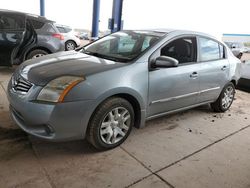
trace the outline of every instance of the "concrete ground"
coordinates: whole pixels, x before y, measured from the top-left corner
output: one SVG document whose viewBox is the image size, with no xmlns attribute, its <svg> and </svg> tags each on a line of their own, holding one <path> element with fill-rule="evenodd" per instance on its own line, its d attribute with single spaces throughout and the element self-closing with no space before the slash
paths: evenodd
<svg viewBox="0 0 250 188">
<path fill-rule="evenodd" d="M 50 143 L 28 136 L 15 125 L 9 116 L 6 94 L 6 86 L 14 69 L 0 68 L 0 188 L 19 187 L 54 188 L 71 187 L 102 188 L 106 187 L 155 188 L 173 187 L 194 188 L 206 187 L 217 188 L 230 187 L 245 188 L 250 187 L 250 108 L 249 92 L 237 91 L 235 100 L 229 112 L 219 114 L 211 112 L 208 106 L 204 106 L 184 112 L 149 121 L 143 129 L 134 129 L 126 142 L 116 149 L 104 152 L 98 152 L 85 141 L 77 141 L 61 143 Z"/>
</svg>

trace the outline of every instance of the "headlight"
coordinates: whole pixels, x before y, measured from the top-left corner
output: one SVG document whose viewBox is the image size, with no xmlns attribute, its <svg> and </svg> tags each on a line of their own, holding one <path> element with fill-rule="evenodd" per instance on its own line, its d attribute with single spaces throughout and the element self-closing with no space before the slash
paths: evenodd
<svg viewBox="0 0 250 188">
<path fill-rule="evenodd" d="M 41 90 L 37 98 L 37 100 L 43 101 L 54 102 L 63 102 L 64 99 L 68 92 L 76 85 L 80 82 L 84 80 L 84 78 L 83 77 L 69 76 L 62 76 L 51 81 Z"/>
</svg>

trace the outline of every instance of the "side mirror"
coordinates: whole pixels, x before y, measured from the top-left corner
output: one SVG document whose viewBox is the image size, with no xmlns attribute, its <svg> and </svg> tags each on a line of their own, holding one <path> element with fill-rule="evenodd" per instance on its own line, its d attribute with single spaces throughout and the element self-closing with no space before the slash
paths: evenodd
<svg viewBox="0 0 250 188">
<path fill-rule="evenodd" d="M 156 67 L 163 68 L 177 67 L 179 63 L 180 62 L 176 59 L 171 57 L 165 56 L 160 56 L 156 58 L 154 63 L 152 64 L 153 68 L 158 68 Z"/>
</svg>

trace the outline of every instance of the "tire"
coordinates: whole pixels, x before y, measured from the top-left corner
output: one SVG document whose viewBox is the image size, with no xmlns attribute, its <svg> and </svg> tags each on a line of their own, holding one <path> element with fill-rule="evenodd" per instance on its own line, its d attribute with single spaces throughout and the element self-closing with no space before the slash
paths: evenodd
<svg viewBox="0 0 250 188">
<path fill-rule="evenodd" d="M 32 59 L 40 57 L 48 54 L 48 52 L 44 50 L 38 49 L 36 49 L 30 52 L 29 53 L 26 58 L 26 61 L 28 59 Z"/>
<path fill-rule="evenodd" d="M 240 60 L 243 55 L 243 53 L 239 53 L 237 56 L 238 60 L 239 58 Z"/>
<path fill-rule="evenodd" d="M 75 50 L 76 46 L 76 43 L 73 41 L 67 41 L 65 44 L 65 51 Z"/>
<path fill-rule="evenodd" d="M 87 139 L 93 146 L 99 150 L 106 150 L 114 148 L 118 146 L 126 140 L 129 135 L 134 124 L 134 111 L 132 105 L 126 100 L 122 98 L 116 97 L 108 99 L 101 104 L 96 110 L 93 114 L 88 126 L 87 135 Z M 116 133 L 116 138 L 115 136 Z"/>
<path fill-rule="evenodd" d="M 224 87 L 218 99 L 213 103 L 211 103 L 211 108 L 216 112 L 224 112 L 228 110 L 232 104 L 234 99 L 235 93 L 235 87 L 233 83 L 231 82 Z"/>
</svg>

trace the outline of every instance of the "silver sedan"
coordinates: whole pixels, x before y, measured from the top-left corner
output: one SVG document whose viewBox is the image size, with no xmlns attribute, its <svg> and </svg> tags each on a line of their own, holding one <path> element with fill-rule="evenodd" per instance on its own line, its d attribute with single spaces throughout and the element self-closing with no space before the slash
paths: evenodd
<svg viewBox="0 0 250 188">
<path fill-rule="evenodd" d="M 102 38 L 86 46 L 80 52 L 61 52 L 27 61 L 17 68 L 9 83 L 8 90 L 8 96 L 11 114 L 18 126 L 28 133 L 47 140 L 69 140 L 85 138 L 98 149 L 111 149 L 125 141 L 133 127 L 141 128 L 145 125 L 145 121 L 151 119 L 171 113 L 188 109 L 205 104 L 211 104 L 211 108 L 217 112 L 224 112 L 229 109 L 234 99 L 235 87 L 240 76 L 240 62 L 225 44 L 206 34 L 195 32 L 176 30 L 131 30 L 129 31 L 121 31 Z"/>
</svg>

